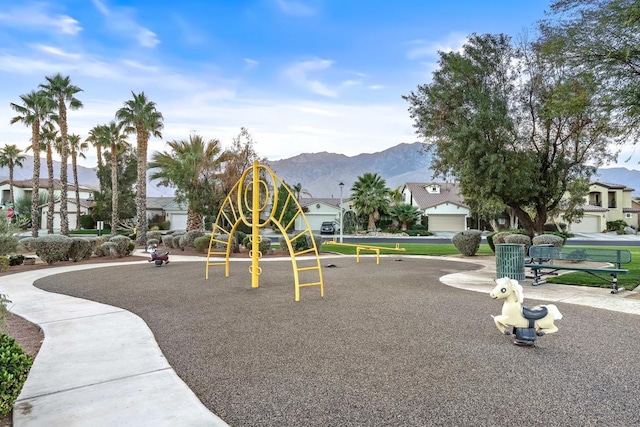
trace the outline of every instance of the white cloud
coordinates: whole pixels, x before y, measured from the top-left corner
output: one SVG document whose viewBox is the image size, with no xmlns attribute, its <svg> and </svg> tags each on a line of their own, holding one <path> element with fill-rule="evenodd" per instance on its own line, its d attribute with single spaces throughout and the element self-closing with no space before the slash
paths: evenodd
<svg viewBox="0 0 640 427">
<path fill-rule="evenodd" d="M 284 75 L 295 84 L 312 92 L 321 95 L 329 97 L 338 97 L 338 92 L 319 80 L 310 78 L 309 75 L 314 72 L 327 70 L 333 65 L 333 61 L 322 59 L 315 59 L 313 60 L 296 63 L 285 70 Z"/>
<path fill-rule="evenodd" d="M 110 29 L 117 35 L 129 35 L 135 39 L 141 47 L 153 48 L 160 42 L 156 33 L 138 23 L 134 16 L 134 9 L 121 7 L 109 8 L 102 0 L 91 0 L 94 6 L 104 17 Z"/>
<path fill-rule="evenodd" d="M 248 58 L 243 58 L 243 60 L 248 68 L 254 68 L 258 66 L 259 65 L 259 61 Z"/>
<path fill-rule="evenodd" d="M 316 10 L 310 6 L 305 4 L 301 1 L 287 0 L 275 0 L 275 3 L 280 10 L 284 13 L 288 15 L 301 16 L 312 16 L 316 14 Z"/>
<path fill-rule="evenodd" d="M 82 55 L 74 53 L 69 53 L 59 48 L 52 46 L 40 44 L 37 44 L 32 47 L 38 50 L 47 54 L 64 58 L 73 59 L 79 59 Z"/>
<path fill-rule="evenodd" d="M 380 90 L 384 89 L 385 86 L 381 85 L 371 85 L 367 87 L 371 90 Z"/>
<path fill-rule="evenodd" d="M 461 51 L 462 46 L 467 42 L 467 36 L 456 33 L 453 33 L 446 36 L 443 40 L 435 41 L 415 40 L 409 43 L 411 47 L 407 53 L 407 57 L 410 59 L 433 58 L 437 58 L 440 51 L 444 52 Z"/>
<path fill-rule="evenodd" d="M 28 3 L 6 8 L 0 14 L 0 22 L 10 27 L 17 28 L 25 28 L 39 31 L 43 29 L 50 29 L 62 34 L 69 35 L 76 35 L 83 29 L 77 20 L 67 15 L 59 14 L 55 14 L 49 9 L 49 5 L 42 3 Z"/>
</svg>

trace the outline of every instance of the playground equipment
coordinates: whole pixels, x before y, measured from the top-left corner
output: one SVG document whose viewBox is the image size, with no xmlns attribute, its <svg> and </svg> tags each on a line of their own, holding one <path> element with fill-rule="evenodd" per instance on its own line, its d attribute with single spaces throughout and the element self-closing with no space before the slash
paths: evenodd
<svg viewBox="0 0 640 427">
<path fill-rule="evenodd" d="M 394 248 L 383 247 L 363 244 L 354 244 L 340 243 L 335 241 L 327 241 L 322 244 L 325 245 L 331 245 L 347 247 L 356 247 L 356 260 L 359 264 L 360 260 L 360 251 L 371 251 L 375 252 L 376 256 L 376 264 L 379 265 L 380 261 L 380 251 L 383 250 L 401 252 L 407 251 L 399 246 L 397 242 Z"/>
<path fill-rule="evenodd" d="M 513 344 L 524 346 L 530 346 L 534 345 L 536 337 L 557 332 L 557 328 L 553 321 L 562 319 L 562 315 L 556 306 L 552 304 L 528 308 L 522 305 L 524 299 L 523 288 L 516 280 L 505 277 L 496 279 L 496 287 L 489 293 L 492 299 L 504 299 L 502 314 L 498 316 L 492 316 L 499 331 L 506 335 L 516 334 L 516 339 Z"/>
<path fill-rule="evenodd" d="M 169 252 L 159 253 L 157 252 L 157 248 L 153 248 L 150 253 L 150 258 L 147 262 L 153 262 L 157 266 L 161 266 L 164 264 L 168 264 L 169 262 Z"/>
<path fill-rule="evenodd" d="M 262 240 L 259 230 L 273 223 L 279 229 L 286 243 L 292 262 L 295 283 L 294 300 L 300 301 L 300 288 L 319 286 L 321 298 L 325 295 L 321 267 L 318 251 L 312 231 L 302 209 L 294 195 L 283 181 L 277 177 L 269 167 L 254 160 L 253 166 L 245 171 L 226 197 L 216 218 L 207 254 L 205 279 L 209 279 L 209 266 L 225 266 L 225 277 L 229 277 L 229 260 L 235 232 L 241 223 L 251 227 L 251 248 L 250 252 L 251 262 L 250 270 L 253 288 L 259 288 L 259 277 L 262 271 L 259 261 L 262 256 L 258 246 Z M 296 218 L 301 218 L 305 228 L 291 237 L 288 233 L 295 228 Z M 307 249 L 297 250 L 304 238 Z M 310 282 L 301 283 L 300 273 Z M 220 261 L 219 256 L 224 256 L 224 261 Z"/>
</svg>

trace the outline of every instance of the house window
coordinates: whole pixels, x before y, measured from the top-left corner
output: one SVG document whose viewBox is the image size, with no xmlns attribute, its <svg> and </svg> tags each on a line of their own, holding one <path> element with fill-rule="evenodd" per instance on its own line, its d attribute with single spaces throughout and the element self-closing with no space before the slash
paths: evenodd
<svg viewBox="0 0 640 427">
<path fill-rule="evenodd" d="M 616 198 L 616 193 L 614 192 L 609 192 L 608 195 L 608 207 L 611 208 L 615 208 L 617 207 Z"/>
<path fill-rule="evenodd" d="M 625 218 L 629 219 L 632 218 L 632 214 L 630 213 L 625 213 Z"/>
</svg>

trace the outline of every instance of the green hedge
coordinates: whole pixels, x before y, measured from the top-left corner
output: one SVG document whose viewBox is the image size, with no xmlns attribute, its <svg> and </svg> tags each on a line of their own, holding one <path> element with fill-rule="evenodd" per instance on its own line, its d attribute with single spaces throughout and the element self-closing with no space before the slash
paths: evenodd
<svg viewBox="0 0 640 427">
<path fill-rule="evenodd" d="M 10 412 L 27 378 L 28 373 L 33 363 L 33 357 L 25 353 L 17 342 L 12 338 L 5 334 L 0 334 L 0 416 L 4 416 Z"/>
</svg>

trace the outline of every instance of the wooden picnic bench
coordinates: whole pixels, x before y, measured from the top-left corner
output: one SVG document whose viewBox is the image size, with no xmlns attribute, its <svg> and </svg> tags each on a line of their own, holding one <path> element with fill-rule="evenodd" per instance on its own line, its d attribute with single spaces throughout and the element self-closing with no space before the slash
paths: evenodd
<svg viewBox="0 0 640 427">
<path fill-rule="evenodd" d="M 631 263 L 631 254 L 629 250 L 605 248 L 591 248 L 557 247 L 545 245 L 533 245 L 529 251 L 530 258 L 524 267 L 530 268 L 533 274 L 533 286 L 545 283 L 541 276 L 552 274 L 560 270 L 567 270 L 588 273 L 611 284 L 613 288 L 612 293 L 618 293 L 618 275 L 628 273 L 627 269 L 620 268 L 622 264 Z M 613 267 L 588 267 L 580 266 L 580 262 L 593 262 L 613 264 Z M 554 261 L 565 261 L 569 263 L 575 263 L 575 265 L 555 265 Z M 611 280 L 602 275 L 611 275 Z"/>
</svg>

